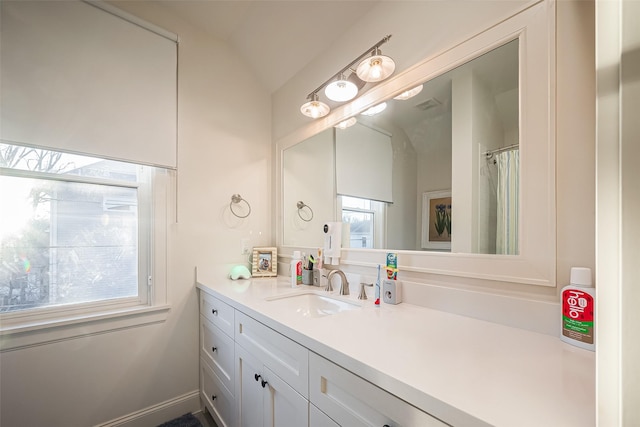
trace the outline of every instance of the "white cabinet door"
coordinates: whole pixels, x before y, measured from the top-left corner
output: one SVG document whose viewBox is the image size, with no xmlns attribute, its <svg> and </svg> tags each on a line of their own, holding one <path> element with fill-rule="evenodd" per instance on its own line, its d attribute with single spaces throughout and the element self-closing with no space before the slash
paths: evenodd
<svg viewBox="0 0 640 427">
<path fill-rule="evenodd" d="M 236 343 L 237 375 L 236 393 L 237 397 L 236 403 L 238 422 L 238 427 L 280 427 L 287 426 L 304 427 L 308 426 L 308 400 L 296 391 L 271 370 L 263 365 L 259 359 Z"/>
<path fill-rule="evenodd" d="M 329 416 L 325 414 L 321 411 L 313 404 L 309 404 L 309 427 L 341 427 L 337 423 L 332 420 Z"/>
<path fill-rule="evenodd" d="M 300 426 L 303 427 L 308 425 L 308 401 L 269 369 L 264 367 L 263 374 L 266 384 L 263 403 L 264 411 L 264 427 Z"/>
<path fill-rule="evenodd" d="M 310 366 L 309 392 L 311 404 L 315 405 L 341 426 L 348 427 L 378 427 L 386 425 L 392 427 L 446 427 L 446 424 L 380 388 L 316 354 L 310 352 L 309 358 Z"/>
<path fill-rule="evenodd" d="M 264 389 L 261 384 L 264 380 L 262 377 L 262 363 L 248 352 L 236 343 L 236 412 L 238 419 L 238 427 L 263 427 L 263 395 Z"/>
</svg>

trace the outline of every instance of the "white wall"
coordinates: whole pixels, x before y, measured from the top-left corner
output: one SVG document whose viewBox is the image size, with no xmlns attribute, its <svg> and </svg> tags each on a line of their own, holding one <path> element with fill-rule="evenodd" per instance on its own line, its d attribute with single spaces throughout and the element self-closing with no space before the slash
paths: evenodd
<svg viewBox="0 0 640 427">
<path fill-rule="evenodd" d="M 199 265 L 225 272 L 230 264 L 246 261 L 240 254 L 240 238 L 251 237 L 251 246 L 268 245 L 272 242 L 270 227 L 272 197 L 269 190 L 271 179 L 270 97 L 229 47 L 176 20 L 159 5 L 146 2 L 116 2 L 119 7 L 179 35 L 179 85 L 178 222 L 170 228 L 168 279 L 168 300 L 172 307 L 166 322 L 4 353 L 0 354 L 0 423 L 3 427 L 20 426 L 87 426 L 102 423 L 196 391 L 198 387 L 198 306 L 196 297 L 194 266 Z M 251 203 L 252 213 L 245 221 L 236 220 L 228 214 L 228 207 L 232 193 L 239 193 Z M 162 415 L 166 418 L 146 423 L 152 424 L 199 408 L 197 396 L 185 406 L 177 406 Z"/>
</svg>

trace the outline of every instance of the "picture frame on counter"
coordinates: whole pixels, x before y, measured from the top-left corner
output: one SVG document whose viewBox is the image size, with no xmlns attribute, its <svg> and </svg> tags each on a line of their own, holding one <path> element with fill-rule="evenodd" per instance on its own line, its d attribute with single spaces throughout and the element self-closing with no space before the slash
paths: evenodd
<svg viewBox="0 0 640 427">
<path fill-rule="evenodd" d="M 252 277 L 273 277 L 277 276 L 277 268 L 278 264 L 277 259 L 277 247 L 253 247 L 252 264 Z"/>
</svg>

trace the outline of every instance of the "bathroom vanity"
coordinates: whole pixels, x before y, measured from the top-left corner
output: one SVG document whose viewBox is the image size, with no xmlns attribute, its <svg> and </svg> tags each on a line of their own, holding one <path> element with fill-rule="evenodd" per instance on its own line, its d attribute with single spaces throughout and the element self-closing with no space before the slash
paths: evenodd
<svg viewBox="0 0 640 427">
<path fill-rule="evenodd" d="M 277 426 L 488 426 L 586 426 L 595 424 L 595 353 L 566 345 L 556 337 L 491 323 L 407 303 L 375 307 L 372 299 L 357 300 L 358 290 L 352 285 L 351 296 L 328 294 L 320 288 L 308 286 L 292 289 L 286 277 L 234 281 L 197 275 L 200 304 L 200 375 L 201 399 L 220 426 L 272 425 Z"/>
</svg>

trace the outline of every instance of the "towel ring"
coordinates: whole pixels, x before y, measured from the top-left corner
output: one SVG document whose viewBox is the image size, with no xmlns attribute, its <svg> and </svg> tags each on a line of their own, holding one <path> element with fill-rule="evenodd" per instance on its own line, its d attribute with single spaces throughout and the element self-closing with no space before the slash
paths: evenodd
<svg viewBox="0 0 640 427">
<path fill-rule="evenodd" d="M 298 216 L 305 222 L 309 222 L 313 219 L 314 215 L 313 210 L 307 205 L 302 201 L 298 201 L 297 204 L 298 211 L 297 212 Z M 306 218 L 301 215 L 301 211 L 305 208 L 309 209 L 310 217 Z"/>
<path fill-rule="evenodd" d="M 236 217 L 241 218 L 245 218 L 249 216 L 251 212 L 251 207 L 249 203 L 249 202 L 242 198 L 240 194 L 234 194 L 231 196 L 230 209 L 231 211 Z M 244 215 L 240 215 L 234 211 L 234 205 L 235 205 L 240 203 L 244 201 L 248 208 L 248 212 Z"/>
</svg>

